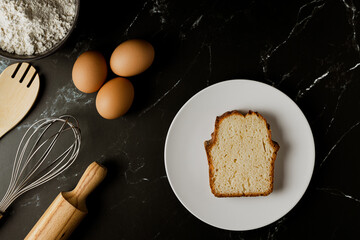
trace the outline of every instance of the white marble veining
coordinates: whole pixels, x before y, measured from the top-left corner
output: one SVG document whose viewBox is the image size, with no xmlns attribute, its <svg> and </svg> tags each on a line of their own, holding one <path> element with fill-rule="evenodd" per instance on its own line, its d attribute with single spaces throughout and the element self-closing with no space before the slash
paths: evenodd
<svg viewBox="0 0 360 240">
<path fill-rule="evenodd" d="M 204 15 L 202 13 L 194 22 L 191 27 L 190 29 L 192 30 L 199 26 L 200 22 L 202 19 Z"/>
<path fill-rule="evenodd" d="M 355 202 L 360 203 L 360 199 L 348 194 L 347 194 L 340 190 L 332 188 L 316 188 L 317 190 L 325 192 L 335 196 L 337 196 L 349 199 Z"/>
<path fill-rule="evenodd" d="M 348 85 L 352 83 L 352 78 L 345 78 L 345 79 L 344 83 L 339 87 L 340 91 L 337 97 L 335 107 L 332 112 L 332 116 L 329 122 L 328 126 L 326 130 L 325 134 L 326 136 L 333 125 L 333 124 L 335 120 L 336 114 L 340 106 L 341 101 L 343 96 L 348 88 Z M 351 67 L 345 72 L 347 73 L 357 69 L 358 66 L 360 66 L 360 63 L 358 63 Z"/>
<path fill-rule="evenodd" d="M 272 240 L 277 239 L 277 234 L 280 230 L 282 226 L 283 226 L 287 219 L 287 217 L 283 217 L 277 221 L 276 222 L 274 226 L 270 228 L 269 228 L 268 232 L 267 237 L 266 239 L 268 240 Z"/>
<path fill-rule="evenodd" d="M 360 66 L 360 63 L 356 63 L 353 67 L 349 68 L 347 72 L 351 71 L 355 69 L 359 66 Z"/>
<path fill-rule="evenodd" d="M 298 68 L 297 66 L 293 66 L 291 70 L 290 71 L 283 74 L 281 80 L 276 83 L 275 86 L 276 87 L 280 86 L 282 83 L 290 78 L 291 78 L 291 77 Z"/>
<path fill-rule="evenodd" d="M 134 26 L 134 25 L 138 20 L 141 15 L 144 14 L 146 9 L 148 9 L 148 13 L 152 16 L 158 16 L 159 20 L 161 24 L 161 30 L 163 27 L 163 25 L 167 23 L 167 20 L 169 16 L 168 10 L 168 5 L 167 1 L 163 0 L 147 0 L 149 1 L 145 1 L 141 8 L 137 12 L 135 16 L 134 16 L 125 30 L 124 33 L 125 36 L 128 36 L 129 32 Z"/>
<path fill-rule="evenodd" d="M 314 80 L 313 80 L 312 84 L 305 89 L 303 90 L 299 90 L 297 95 L 295 99 L 295 100 L 299 100 L 298 99 L 303 97 L 305 93 L 307 93 L 309 91 L 315 86 L 319 83 L 319 81 L 323 79 L 328 76 L 329 72 L 328 70 L 327 72 L 326 72 L 319 77 Z"/>
<path fill-rule="evenodd" d="M 183 81 L 186 76 L 197 62 L 198 59 L 200 55 L 203 50 L 207 45 L 204 43 L 203 43 L 195 55 L 192 60 L 187 66 L 186 70 L 184 71 L 182 75 L 175 83 L 175 84 L 159 97 L 155 100 L 155 102 L 150 105 L 138 114 L 139 117 L 143 115 L 153 108 L 160 102 L 171 92 Z"/>
<path fill-rule="evenodd" d="M 182 80 L 182 78 L 180 78 L 171 88 L 164 93 L 158 98 L 157 97 L 156 101 L 146 108 L 138 115 L 139 117 L 143 115 L 153 108 L 168 95 L 171 91 L 175 89 Z"/>
<path fill-rule="evenodd" d="M 266 50 L 262 53 L 260 57 L 260 61 L 262 68 L 264 76 L 264 77 L 274 85 L 276 85 L 274 81 L 269 79 L 268 76 L 268 67 L 269 61 L 273 54 L 277 52 L 279 48 L 280 48 L 286 44 L 290 39 L 296 36 L 303 31 L 310 21 L 315 15 L 315 14 L 325 6 L 326 2 L 322 0 L 315 0 L 308 3 L 307 3 L 300 7 L 298 12 L 297 19 L 296 23 L 295 24 L 290 31 L 287 37 L 279 44 L 275 46 L 269 45 Z M 303 17 L 299 17 L 303 15 L 303 10 L 307 8 L 308 7 L 313 7 L 311 12 L 307 15 Z"/>
<path fill-rule="evenodd" d="M 167 23 L 167 19 L 169 14 L 168 9 L 168 2 L 164 0 L 152 0 L 152 5 L 149 11 L 150 14 L 154 15 L 158 15 L 160 20 L 160 23 L 163 24 Z"/>
<path fill-rule="evenodd" d="M 356 22 L 356 18 L 358 14 L 357 11 L 356 7 L 353 1 L 349 1 L 343 0 L 342 1 L 345 7 L 346 8 L 348 21 L 352 29 L 352 43 L 355 49 L 359 54 L 360 56 L 360 50 L 359 45 L 357 42 Z"/>
<path fill-rule="evenodd" d="M 146 1 L 143 5 L 142 7 L 137 13 L 128 26 L 124 32 L 124 35 L 127 36 L 129 32 L 129 31 L 133 26 L 134 24 L 137 20 L 140 15 L 144 10 L 148 4 L 149 1 Z"/>
<path fill-rule="evenodd" d="M 320 167 L 322 167 L 322 166 L 326 161 L 333 151 L 342 141 L 348 134 L 360 124 L 360 121 L 351 126 L 348 130 L 344 132 L 330 149 L 326 155 L 322 160 L 320 164 Z"/>
</svg>

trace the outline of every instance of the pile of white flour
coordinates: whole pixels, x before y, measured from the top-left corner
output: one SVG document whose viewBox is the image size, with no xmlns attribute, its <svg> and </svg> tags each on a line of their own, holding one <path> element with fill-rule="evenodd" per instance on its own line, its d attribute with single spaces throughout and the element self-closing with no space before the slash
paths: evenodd
<svg viewBox="0 0 360 240">
<path fill-rule="evenodd" d="M 20 55 L 31 55 L 41 53 L 51 48 L 65 37 L 72 26 L 76 12 L 76 7 L 75 0 L 0 0 L 0 47 L 2 50 Z"/>
</svg>

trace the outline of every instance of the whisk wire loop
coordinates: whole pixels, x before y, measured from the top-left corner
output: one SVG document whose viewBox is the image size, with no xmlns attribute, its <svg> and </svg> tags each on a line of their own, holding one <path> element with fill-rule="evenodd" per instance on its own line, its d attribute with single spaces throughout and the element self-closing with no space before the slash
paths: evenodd
<svg viewBox="0 0 360 240">
<path fill-rule="evenodd" d="M 15 159 L 11 175 L 9 186 L 4 196 L 0 202 L 0 214 L 8 208 L 14 200 L 24 193 L 52 179 L 60 174 L 68 168 L 76 159 L 79 153 L 81 142 L 81 134 L 78 122 L 75 118 L 69 115 L 65 115 L 57 118 L 47 118 L 39 120 L 30 126 L 23 136 L 19 144 L 15 157 Z M 49 160 L 51 154 L 54 154 L 54 149 L 60 138 L 65 132 L 72 131 L 73 143 L 60 154 L 52 160 Z M 48 137 L 46 134 L 50 132 L 54 126 L 55 123 L 61 123 L 61 127 Z M 33 144 L 31 148 L 29 146 Z"/>
</svg>

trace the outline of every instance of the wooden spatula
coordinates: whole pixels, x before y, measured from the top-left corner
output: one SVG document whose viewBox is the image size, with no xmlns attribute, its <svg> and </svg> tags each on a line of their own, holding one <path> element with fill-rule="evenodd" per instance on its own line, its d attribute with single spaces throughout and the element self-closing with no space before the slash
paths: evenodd
<svg viewBox="0 0 360 240">
<path fill-rule="evenodd" d="M 24 63 L 16 63 L 9 66 L 0 74 L 0 138 L 20 122 L 28 112 L 34 103 L 38 94 L 40 85 L 39 76 L 35 68 L 28 63 L 22 62 Z"/>
</svg>

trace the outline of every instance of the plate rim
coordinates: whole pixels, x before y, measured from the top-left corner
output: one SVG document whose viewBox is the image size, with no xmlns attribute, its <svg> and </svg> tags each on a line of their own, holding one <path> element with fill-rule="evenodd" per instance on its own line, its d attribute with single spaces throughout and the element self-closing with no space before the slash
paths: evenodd
<svg viewBox="0 0 360 240">
<path fill-rule="evenodd" d="M 277 221 L 283 217 L 291 211 L 300 201 L 303 197 L 308 188 L 310 183 L 313 176 L 315 165 L 316 149 L 315 142 L 311 127 L 308 120 L 303 112 L 296 102 L 283 92 L 276 88 L 268 84 L 254 80 L 246 79 L 229 79 L 231 80 L 226 80 L 213 84 L 202 89 L 190 97 L 182 106 L 177 112 L 173 118 L 171 123 L 168 129 L 164 146 L 164 164 L 167 178 L 171 188 L 173 192 L 185 209 L 198 219 L 207 224 L 214 227 L 221 229 L 233 231 L 247 231 L 261 228 L 269 225 Z M 227 227 L 221 227 L 214 224 L 202 218 L 193 212 L 183 201 L 176 191 L 169 175 L 168 165 L 166 156 L 167 154 L 167 148 L 169 139 L 169 135 L 174 126 L 175 121 L 181 113 L 193 99 L 208 89 L 216 87 L 220 85 L 227 84 L 231 84 L 235 82 L 246 82 L 263 86 L 270 89 L 274 90 L 281 95 L 285 96 L 299 111 L 306 121 L 305 122 L 308 129 L 311 137 L 312 153 L 311 160 L 312 158 L 311 173 L 307 180 L 306 187 L 303 192 L 301 192 L 299 199 L 291 206 L 286 210 L 284 212 L 281 216 L 274 220 L 268 223 L 256 227 L 243 229 Z"/>
</svg>

